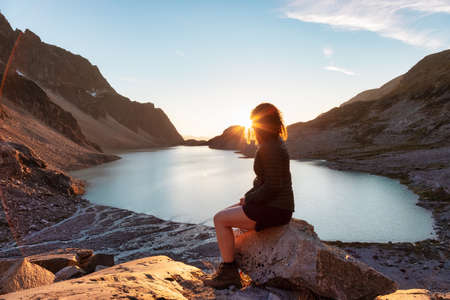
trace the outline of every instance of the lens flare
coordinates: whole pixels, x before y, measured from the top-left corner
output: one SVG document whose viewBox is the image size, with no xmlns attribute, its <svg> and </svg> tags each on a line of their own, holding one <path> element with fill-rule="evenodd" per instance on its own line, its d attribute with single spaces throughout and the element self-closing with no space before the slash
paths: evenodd
<svg viewBox="0 0 450 300">
<path fill-rule="evenodd" d="M 3 91 L 6 80 L 7 75 L 11 64 L 15 55 L 16 50 L 22 36 L 22 32 L 19 32 L 19 34 L 15 42 L 10 55 L 4 71 L 0 87 L 0 112 L 1 114 L 3 110 L 2 107 L 2 101 Z"/>
</svg>

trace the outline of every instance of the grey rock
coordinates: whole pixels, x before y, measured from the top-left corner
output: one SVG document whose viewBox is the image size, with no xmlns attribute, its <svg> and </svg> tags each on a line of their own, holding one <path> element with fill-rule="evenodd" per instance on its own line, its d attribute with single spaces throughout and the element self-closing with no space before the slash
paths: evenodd
<svg viewBox="0 0 450 300">
<path fill-rule="evenodd" d="M 90 273 L 95 271 L 96 270 L 96 266 L 100 265 L 105 266 L 114 266 L 114 255 L 108 254 L 94 254 L 88 258 L 86 262 L 81 265 L 81 266 L 86 272 Z"/>
<path fill-rule="evenodd" d="M 101 265 L 97 265 L 95 268 L 95 272 L 108 268 L 108 266 Z"/>
<path fill-rule="evenodd" d="M 309 290 L 320 296 L 336 299 L 372 299 L 378 295 L 383 295 L 394 291 L 398 288 L 396 283 L 374 269 L 359 261 L 342 250 L 327 245 L 321 242 L 311 225 L 302 220 L 292 219 L 290 224 L 271 228 L 258 232 L 253 231 L 241 232 L 236 232 L 236 259 L 241 269 L 250 276 L 253 282 L 257 284 L 277 287 L 286 289 Z"/>
<path fill-rule="evenodd" d="M 65 280 L 80 277 L 87 273 L 79 267 L 75 265 L 73 266 L 68 266 L 62 269 L 55 274 L 55 279 L 54 281 L 56 282 Z"/>
</svg>

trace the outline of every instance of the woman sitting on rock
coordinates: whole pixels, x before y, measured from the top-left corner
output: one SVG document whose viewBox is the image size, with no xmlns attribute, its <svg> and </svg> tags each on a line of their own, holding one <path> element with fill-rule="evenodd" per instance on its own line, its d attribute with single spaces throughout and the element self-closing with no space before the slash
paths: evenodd
<svg viewBox="0 0 450 300">
<path fill-rule="evenodd" d="M 257 148 L 253 166 L 256 176 L 253 182 L 253 186 L 238 203 L 220 211 L 214 216 L 214 221 L 218 244 L 223 261 L 216 272 L 209 278 L 205 280 L 205 284 L 218 289 L 226 288 L 232 285 L 241 287 L 240 275 L 234 260 L 234 240 L 233 227 L 242 229 L 259 231 L 265 228 L 287 224 L 291 219 L 294 208 L 294 203 L 289 164 L 289 156 L 284 142 L 288 136 L 280 111 L 273 105 L 269 103 L 262 103 L 251 111 L 252 131 L 251 138 L 256 138 Z"/>
</svg>

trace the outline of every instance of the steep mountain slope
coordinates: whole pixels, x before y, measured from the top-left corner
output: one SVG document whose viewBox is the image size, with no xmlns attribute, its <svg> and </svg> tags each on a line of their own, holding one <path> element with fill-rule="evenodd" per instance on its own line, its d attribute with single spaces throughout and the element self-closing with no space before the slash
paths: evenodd
<svg viewBox="0 0 450 300">
<path fill-rule="evenodd" d="M 403 76 L 401 75 L 391 80 L 379 88 L 367 90 L 360 93 L 355 96 L 349 100 L 340 105 L 344 105 L 359 101 L 370 101 L 379 99 L 387 95 L 391 92 L 396 88 L 397 88 Z"/>
<path fill-rule="evenodd" d="M 446 89 L 450 80 L 450 72 L 449 68 L 450 58 L 450 49 L 439 53 L 433 54 L 426 57 L 419 62 L 405 74 L 399 76 L 391 80 L 379 88 L 364 91 L 347 101 L 340 106 L 345 105 L 359 101 L 371 101 L 397 95 L 398 96 L 418 97 L 425 94 L 442 93 L 442 89 Z"/>
<path fill-rule="evenodd" d="M 54 169 L 68 170 L 81 168 L 118 159 L 119 157 L 102 153 L 98 145 L 87 139 L 83 133 L 77 121 L 72 114 L 51 101 L 46 93 L 35 83 L 14 70 L 10 68 L 2 93 L 2 116 L 0 126 L 0 139 L 25 145 L 32 149 Z"/>
<path fill-rule="evenodd" d="M 397 86 L 386 95 L 374 101 L 356 101 L 333 109 L 308 122 L 302 123 L 296 123 L 288 126 L 289 137 L 288 142 L 291 152 L 295 157 L 310 158 L 318 157 L 325 158 L 330 158 L 363 151 L 392 151 L 404 149 L 425 149 L 450 145 L 450 49 L 442 52 L 427 56 L 418 63 L 405 74 L 401 76 Z"/>
<path fill-rule="evenodd" d="M 57 130 L 50 127 L 44 122 L 39 120 L 32 114 L 15 103 L 5 99 L 5 104 L 4 109 L 7 116 L 1 120 L 0 127 L 0 141 L 3 140 L 20 144 L 32 149 L 40 159 L 44 160 L 51 168 L 65 171 L 83 168 L 118 159 L 120 157 L 99 152 L 91 147 L 83 146 L 67 137 Z M 60 124 L 64 119 L 54 119 Z M 67 126 L 65 128 L 71 129 L 71 127 Z"/>
<path fill-rule="evenodd" d="M 75 55 L 61 48 L 42 42 L 39 37 L 27 29 L 22 35 L 16 50 L 11 68 L 16 70 L 20 74 L 35 83 L 44 90 L 52 101 L 72 113 L 80 125 L 84 135 L 91 141 L 106 149 L 115 148 L 137 148 L 157 146 L 165 146 L 181 144 L 183 140 L 164 112 L 150 103 L 138 103 L 116 93 L 103 76 L 96 66 L 91 65 L 89 61 L 79 55 Z M 0 67 L 4 67 L 11 52 L 12 47 L 20 32 L 19 30 L 13 31 L 4 16 L 0 15 Z M 83 123 L 87 118 L 91 122 L 87 124 Z M 105 136 L 114 138 L 106 139 Z"/>
<path fill-rule="evenodd" d="M 10 73 L 6 78 L 3 92 L 3 96 L 13 103 L 29 113 L 49 127 L 55 130 L 76 143 L 94 151 L 102 151 L 97 145 L 89 141 L 82 133 L 75 118 L 71 114 L 52 102 L 44 91 L 37 85 L 33 81 L 29 80 L 15 72 L 8 72 Z"/>
<path fill-rule="evenodd" d="M 109 115 L 108 115 L 100 121 L 91 115 L 86 113 L 60 95 L 48 89 L 45 89 L 46 93 L 53 102 L 72 114 L 78 122 L 83 132 L 89 140 L 95 140 L 97 144 L 102 145 L 102 149 L 107 152 L 110 150 L 124 149 L 145 147 L 146 146 L 151 147 L 157 143 L 151 135 L 141 130 L 139 132 L 135 132 L 120 123 Z"/>
</svg>

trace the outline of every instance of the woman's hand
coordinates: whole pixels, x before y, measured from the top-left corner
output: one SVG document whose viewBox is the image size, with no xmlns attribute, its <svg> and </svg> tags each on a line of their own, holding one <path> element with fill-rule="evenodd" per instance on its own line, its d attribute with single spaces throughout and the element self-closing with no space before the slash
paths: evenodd
<svg viewBox="0 0 450 300">
<path fill-rule="evenodd" d="M 239 202 L 228 207 L 226 208 L 231 208 L 244 205 L 245 201 L 245 197 L 241 197 Z"/>
</svg>

